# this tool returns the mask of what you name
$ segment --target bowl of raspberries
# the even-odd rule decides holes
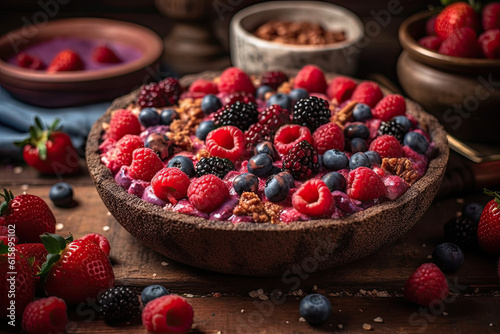
[[[480,7],[476,5],[472,6],[465,2],[455,2],[438,11],[418,13],[405,20],[399,28],[399,40],[404,50],[399,58],[397,66],[398,79],[408,95],[437,117],[449,133],[462,140],[489,143],[500,143],[500,135],[489,119],[496,117],[497,107],[500,102],[500,92],[498,88],[500,82],[500,2],[491,2]]]
[[[392,94],[374,82],[325,73],[315,65],[306,65],[299,71],[272,71],[249,74],[234,66],[220,72],[208,72],[149,84],[115,101],[108,111],[94,124],[87,142],[87,162],[97,190],[106,206],[121,225],[150,248],[177,261],[198,267],[225,273],[262,276],[281,275],[297,264],[315,272],[353,261],[369,254],[407,232],[430,205],[440,185],[448,158],[446,134],[436,118],[426,113],[416,104],[400,95]]]

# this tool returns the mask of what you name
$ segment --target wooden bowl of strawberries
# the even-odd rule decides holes
[[[463,140],[479,142],[500,143],[500,134],[496,129],[496,124],[490,120],[497,118],[500,98],[500,26],[498,15],[500,3],[492,3],[485,6],[479,14],[471,6],[463,1],[449,5],[439,12],[424,12],[413,15],[403,22],[399,30],[399,40],[404,50],[399,58],[397,66],[398,79],[408,95],[437,117],[449,133]]]

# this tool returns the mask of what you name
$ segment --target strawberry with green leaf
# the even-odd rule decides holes
[[[485,189],[483,193],[495,197],[487,203],[482,212],[478,227],[478,238],[481,248],[488,253],[500,254],[500,193]]]
[[[27,260],[30,265],[35,284],[35,286],[38,291],[42,291],[42,285],[38,274],[40,271],[43,264],[46,260],[48,254],[46,249],[42,243],[26,243],[22,244],[15,245],[15,249]]]

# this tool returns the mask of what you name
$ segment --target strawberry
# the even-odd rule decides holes
[[[435,28],[436,34],[443,40],[445,40],[453,34],[457,29],[466,27],[471,29],[477,31],[479,27],[479,22],[477,14],[469,4],[462,2],[457,2],[446,7],[440,12],[436,19]]]
[[[439,53],[447,55],[456,57],[471,58],[475,58],[480,55],[480,51],[477,40],[476,33],[470,28],[466,27],[457,29],[445,40],[441,44],[438,50]]]
[[[47,295],[60,297],[68,304],[75,304],[86,302],[88,298],[96,298],[101,291],[111,288],[114,284],[115,279],[113,270],[108,257],[99,246],[96,242],[81,239],[73,241],[72,235],[67,240],[55,234],[45,233],[41,238],[48,252],[47,261],[43,264],[40,275],[44,281],[44,288]]]
[[[255,92],[255,88],[250,78],[244,71],[239,68],[235,67],[229,67],[221,74],[220,79],[218,83],[218,88],[219,92],[235,93],[236,92],[245,92],[253,95]]]
[[[407,280],[404,287],[404,298],[409,301],[425,307],[430,307],[435,306],[436,303],[439,303],[447,297],[449,290],[448,284],[444,275],[436,265],[432,263],[424,263],[412,273],[412,274]]]
[[[53,334],[64,333],[68,322],[67,307],[65,303],[62,299],[55,297],[48,297],[39,299],[28,304],[24,311],[22,319],[23,319],[23,330],[29,334]]]
[[[109,128],[107,134],[108,139],[118,140],[128,134],[133,135],[139,135],[141,132],[141,125],[138,119],[130,110],[124,109],[120,109],[113,112],[109,125]]]
[[[4,194],[0,195],[6,200],[0,206],[0,214],[4,217],[7,225],[14,225],[16,234],[21,242],[40,242],[40,235],[46,232],[54,233],[56,221],[54,216],[48,205],[39,197],[28,194],[19,195],[14,197],[11,191],[4,190]]]
[[[103,46],[98,46],[93,49],[92,54],[92,58],[95,62],[102,63],[120,63],[121,61],[114,51],[104,44]]]
[[[141,180],[149,182],[154,176],[157,172],[164,168],[164,164],[153,150],[148,148],[142,148],[136,149],[133,153],[133,160],[130,166],[128,171],[130,177],[137,180]]]
[[[34,56],[24,53],[19,53],[16,57],[16,61],[18,66],[25,68],[36,70],[40,70],[45,68],[45,64],[38,58]]]
[[[479,36],[478,42],[484,56],[489,59],[500,59],[500,29],[493,29],[485,32]]]
[[[500,29],[500,3],[498,2],[488,3],[483,9],[482,16],[482,21],[483,29],[486,30],[496,29]]]
[[[485,189],[484,193],[495,198],[487,203],[482,212],[478,227],[478,238],[481,248],[488,253],[500,254],[500,192],[495,192]]]
[[[14,143],[19,147],[23,147],[23,157],[26,163],[39,171],[40,173],[57,175],[66,174],[72,174],[79,171],[79,158],[78,153],[74,147],[68,134],[61,131],[59,126],[60,120],[56,118],[50,127],[44,126],[39,117],[35,117],[35,125],[29,128],[30,137],[22,141]]]
[[[295,78],[294,83],[294,88],[302,88],[306,90],[310,93],[325,93],[327,88],[327,84],[325,76],[323,72],[317,67],[313,65],[306,65],[298,72]]]
[[[385,186],[382,180],[379,175],[369,168],[365,167],[359,167],[355,169],[350,171],[347,178],[347,194],[352,198],[363,201],[366,200],[371,200],[379,198],[385,196]]]
[[[329,83],[327,94],[330,99],[336,99],[338,103],[342,103],[350,98],[357,85],[353,80],[347,77],[341,76],[337,76]]]
[[[100,234],[96,233],[91,233],[93,234],[88,234],[78,239],[81,240],[87,240],[96,243],[104,253],[108,256],[109,256],[110,250],[110,245],[108,239],[104,236]]]
[[[18,244],[19,240],[15,234],[11,233],[9,233],[9,229],[5,224],[5,219],[2,215],[0,218],[0,240],[1,242],[2,240],[5,245],[9,245],[9,243]],[[13,228],[11,232],[14,232]]]
[[[84,64],[82,60],[79,55],[75,52],[69,49],[66,49],[59,52],[53,59],[47,69],[47,73],[54,73],[64,71],[78,71],[84,69]]]
[[[37,290],[42,288],[39,275],[37,276],[43,264],[46,260],[48,254],[47,251],[42,243],[27,243],[21,244],[15,246],[16,250],[29,262],[32,271],[33,277]]]

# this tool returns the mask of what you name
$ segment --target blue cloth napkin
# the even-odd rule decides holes
[[[43,123],[50,124],[58,117],[61,121],[62,130],[70,135],[75,148],[82,154],[86,139],[91,127],[95,122],[107,109],[111,105],[111,101],[81,106],[62,108],[46,108],[34,106],[24,103],[15,99],[4,89],[0,86],[0,160],[16,159],[22,159],[22,149],[12,144],[16,141],[22,140],[28,137],[29,131],[29,127],[34,124],[34,118],[38,115],[41,119]]]

